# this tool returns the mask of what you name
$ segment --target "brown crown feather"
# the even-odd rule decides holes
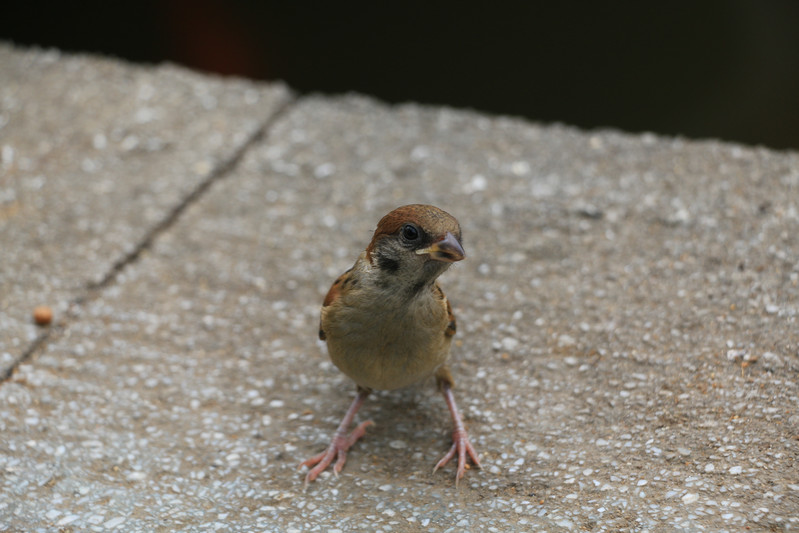
[[[366,257],[371,263],[371,253],[378,241],[384,237],[397,234],[405,224],[413,223],[429,234],[442,237],[449,231],[460,241],[461,237],[460,227],[456,219],[448,213],[432,205],[420,204],[411,204],[396,208],[384,216],[379,222],[370,243],[366,249]]]

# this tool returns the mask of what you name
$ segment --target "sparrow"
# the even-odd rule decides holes
[[[453,216],[434,206],[415,204],[398,207],[380,220],[369,244],[352,267],[336,279],[322,303],[319,338],[325,342],[333,364],[356,383],[357,393],[327,449],[300,464],[310,469],[305,477],[305,485],[312,481],[335,460],[334,473],[338,474],[346,463],[347,452],[373,422],[369,420],[361,423],[348,435],[348,430],[364,401],[373,390],[393,390],[403,388],[433,376],[449,410],[454,425],[451,448],[434,467],[433,473],[457,456],[456,485],[465,474],[467,457],[480,468],[479,456],[471,444],[452,392],[454,382],[447,364],[452,339],[456,332],[456,321],[449,303],[436,279],[454,263],[465,258],[459,223]]]

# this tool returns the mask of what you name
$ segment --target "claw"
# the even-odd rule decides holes
[[[346,433],[355,415],[368,394],[367,392],[360,392],[345,415],[330,444],[326,450],[300,463],[299,467],[306,467],[310,468],[304,479],[304,491],[309,482],[313,481],[336,459],[333,469],[334,475],[338,476],[339,472],[343,469],[346,459],[348,449],[364,435],[368,426],[373,425],[371,420],[360,423],[348,436]]]
[[[325,451],[310,458],[300,464],[300,467],[304,466],[310,468],[306,475],[304,484],[306,488],[308,483],[314,480],[336,459],[333,469],[334,475],[338,476],[345,464],[348,450],[358,439],[364,435],[367,427],[374,424],[371,420],[360,423],[347,437],[343,434],[336,433],[331,443]]]
[[[465,471],[470,467],[466,463],[467,455],[477,468],[482,468],[476,451],[469,441],[466,431],[456,429],[453,433],[453,444],[449,450],[435,466],[433,470],[434,474],[440,468],[446,465],[457,453],[458,459],[458,464],[456,472],[456,486],[461,478],[465,475]]]
[[[468,435],[456,406],[450,387],[446,385],[442,387],[442,391],[451,414],[455,428],[453,431],[453,443],[450,449],[435,466],[433,470],[434,474],[440,468],[446,465],[457,453],[458,459],[458,464],[456,472],[456,488],[459,481],[463,477],[468,466],[466,463],[467,455],[477,468],[481,468],[478,454],[470,442]]]

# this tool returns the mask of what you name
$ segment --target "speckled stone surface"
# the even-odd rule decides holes
[[[0,375],[5,375],[40,335],[31,316],[35,305],[50,305],[57,322],[64,320],[72,303],[84,296],[87,288],[102,282],[119,262],[123,262],[190,194],[209,180],[255,136],[268,118],[290,99],[283,87],[206,77],[172,66],[152,68],[133,67],[115,61],[61,54],[56,51],[25,51],[0,43],[0,250]]]
[[[43,242],[1,237],[5,255],[48,250],[62,282],[74,307],[0,388],[0,529],[34,531],[499,531],[537,529],[552,531],[730,531],[799,528],[799,477],[797,473],[799,334],[799,155],[719,143],[537,125],[518,120],[414,105],[392,107],[360,97],[289,99],[273,86],[209,79],[168,68],[140,69],[111,61],[3,49],[0,77],[8,78],[8,62],[50,62],[65,73],[81,69],[113,86],[143,75],[176,121],[163,124],[163,135],[189,144],[209,142],[184,115],[186,82],[213,85],[220,98],[244,89],[267,100],[250,108],[243,101],[217,111],[232,132],[264,130],[233,163],[118,271],[109,270],[125,247],[115,238],[97,245],[94,261],[63,248],[90,245],[77,235],[60,247],[56,221],[71,217],[67,208],[51,212],[54,223],[40,226]],[[354,386],[332,366],[316,336],[319,304],[333,278],[352,264],[380,217],[398,204],[433,202],[461,221],[468,258],[441,277],[460,324],[453,355],[456,395],[485,468],[469,472],[456,490],[452,465],[433,475],[432,466],[449,445],[450,418],[432,383],[369,398],[357,419],[376,422],[352,449],[342,475],[325,474],[304,491],[298,463],[326,446],[354,393]],[[102,213],[154,209],[151,219],[115,218],[127,246],[137,246],[193,188],[175,182],[172,202],[145,195],[92,196],[84,200],[89,224],[110,225]],[[140,176],[141,159],[116,157],[105,163],[113,175],[137,176],[145,191],[162,186],[161,175],[191,176],[195,157],[162,153],[163,171]],[[30,81],[27,99],[83,131],[98,130],[79,121],[85,104],[60,105],[54,96]],[[76,171],[33,153],[30,165],[53,165],[46,182],[67,189]],[[0,129],[0,145],[22,145],[39,127],[32,122],[18,131]],[[80,162],[97,150],[89,140],[63,157]],[[27,213],[4,217],[2,224],[35,224]],[[21,273],[16,291],[32,291],[37,279]],[[87,290],[86,283],[111,271],[109,282]],[[272,123],[275,101],[289,102]],[[11,345],[13,333],[2,329],[0,342]]]

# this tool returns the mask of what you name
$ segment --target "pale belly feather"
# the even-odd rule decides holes
[[[322,323],[326,333],[329,355],[336,366],[359,385],[370,389],[387,390],[402,388],[429,377],[448,360],[451,338],[444,334],[448,318],[440,302],[433,299],[421,298],[415,305],[404,307],[405,313],[386,307],[376,309],[372,306],[334,306],[323,310]],[[430,327],[413,327],[412,324],[419,324],[418,317],[425,317]]]

